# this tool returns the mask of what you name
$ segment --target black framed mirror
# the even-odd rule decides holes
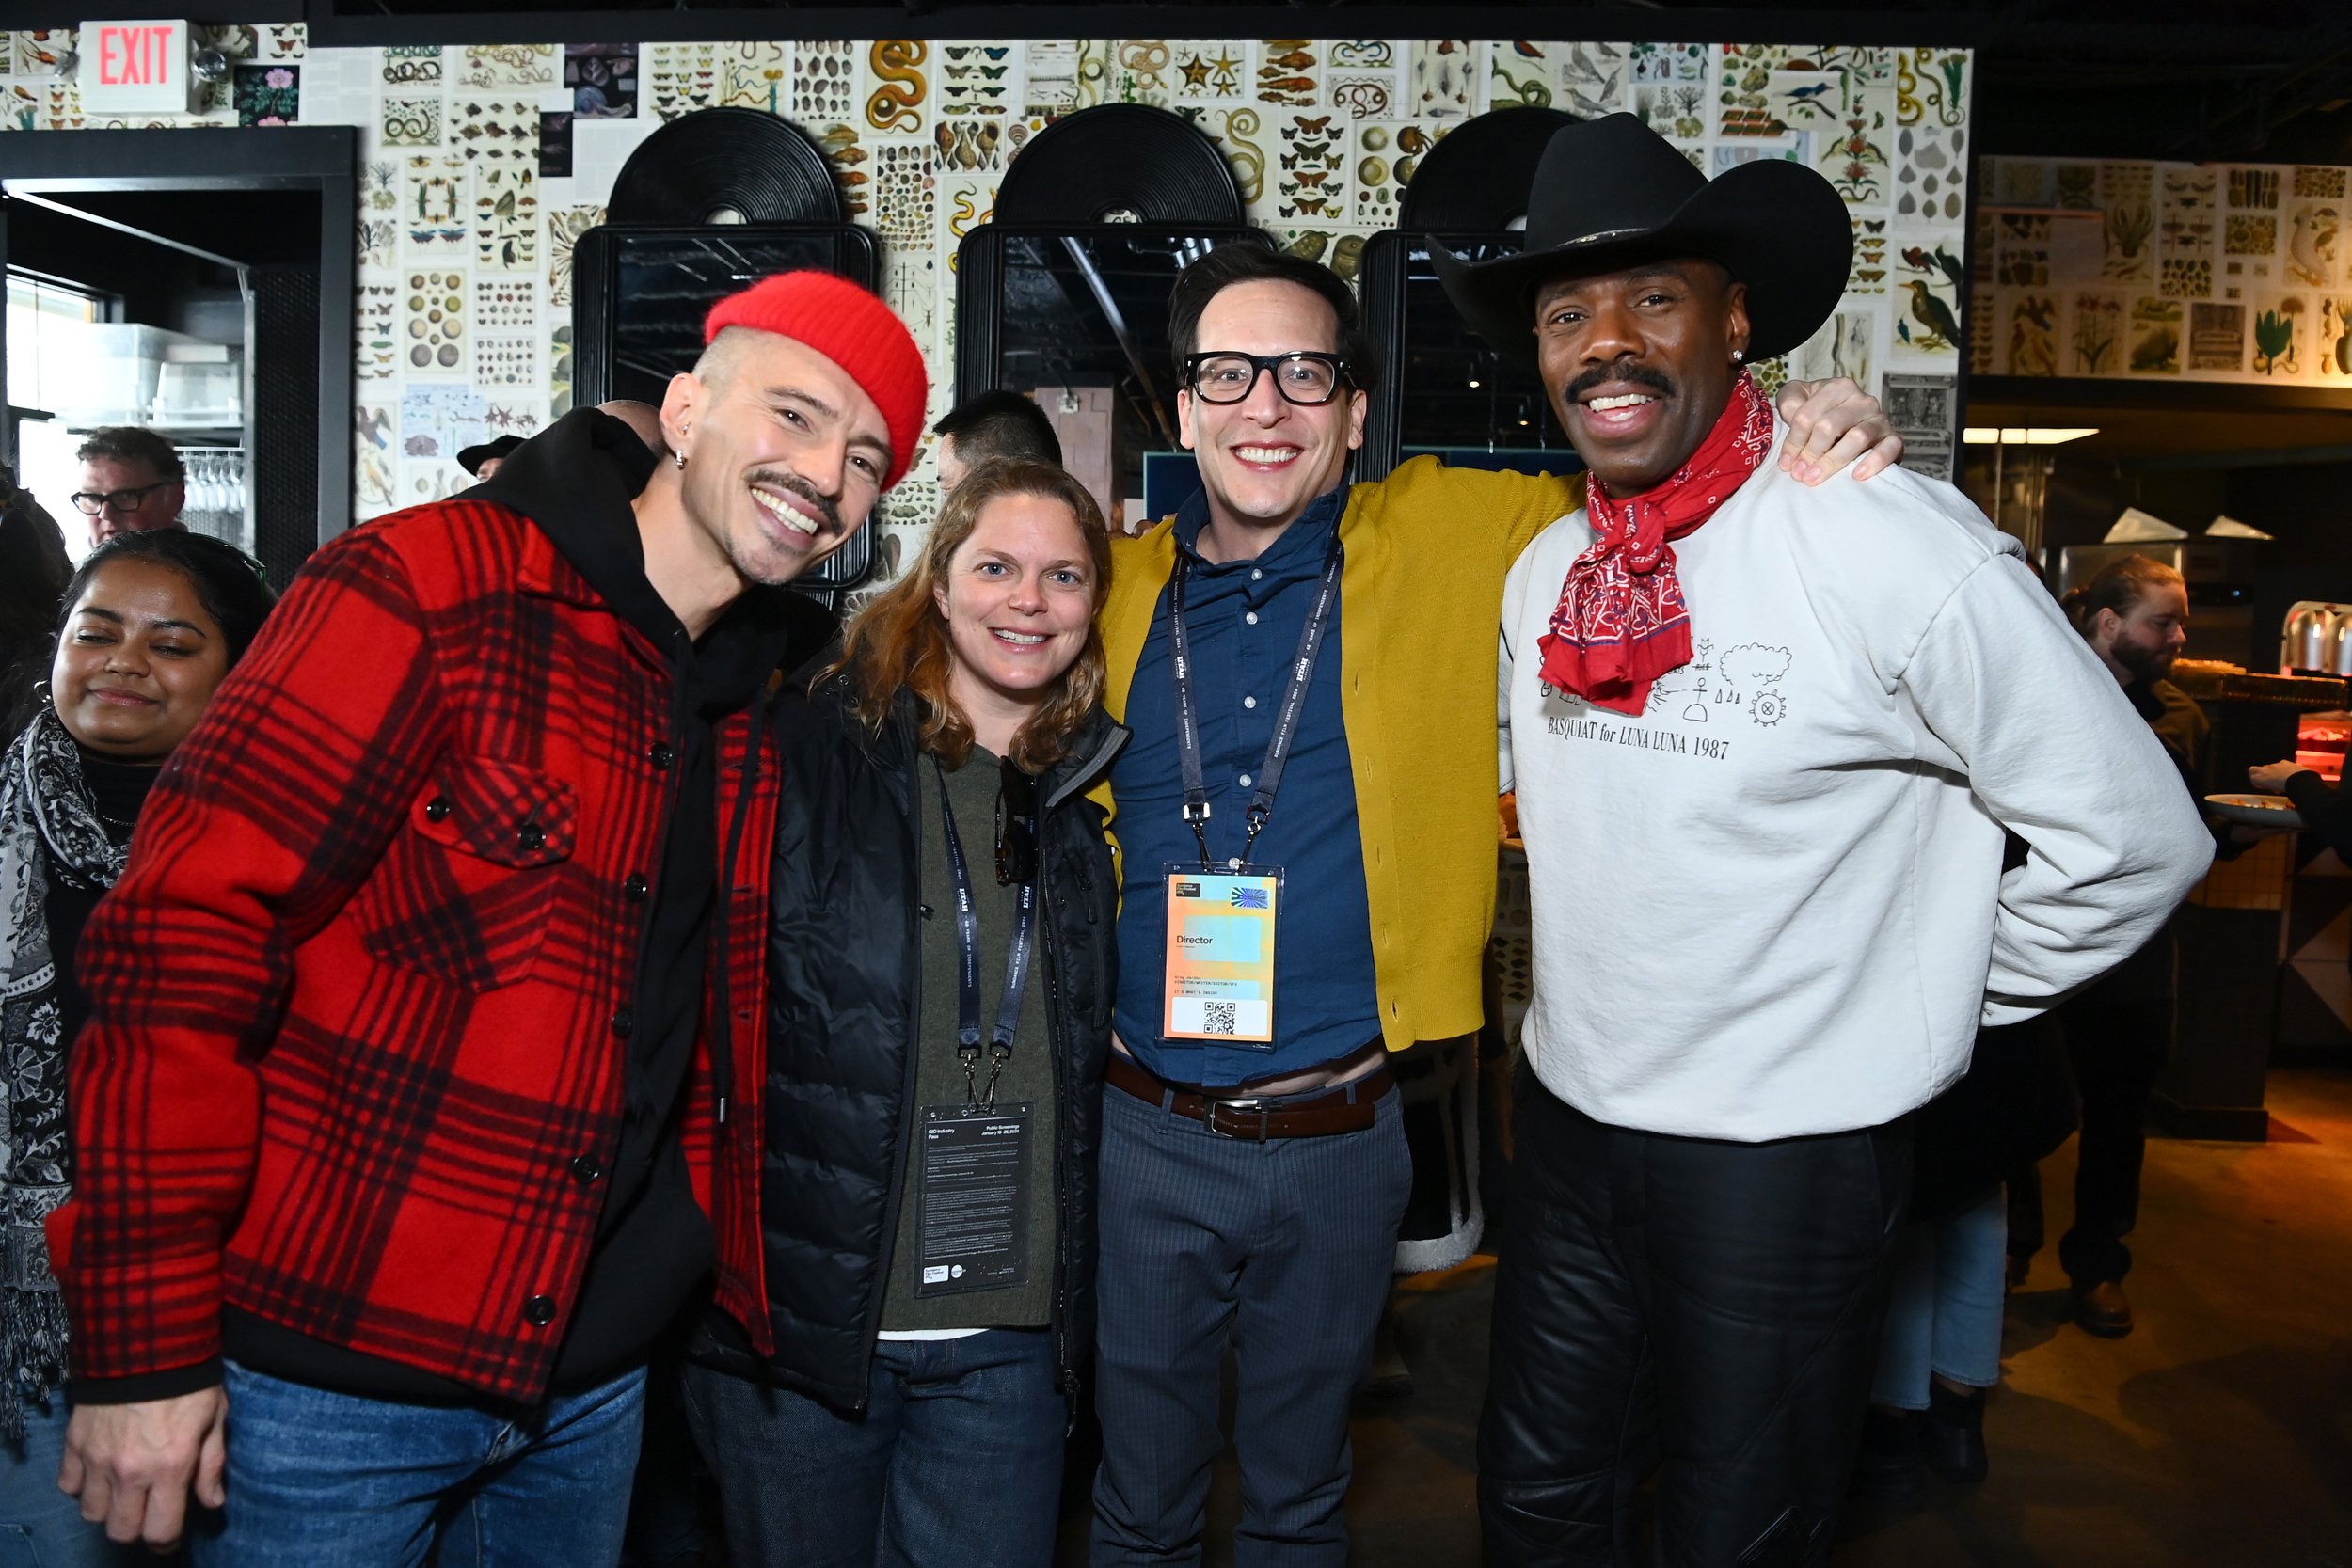
[[[1116,529],[1136,500],[1156,517],[1199,484],[1178,436],[1175,373],[1167,326],[1169,290],[1182,268],[1221,245],[1271,243],[1262,231],[1243,226],[1202,223],[1138,225],[1080,223],[980,227],[966,236],[958,251],[957,399],[1001,388],[1037,398],[1056,425],[1067,466],[1094,493]]]
[[[875,242],[871,232],[844,224],[749,224],[665,227],[596,227],[580,235],[574,247],[574,402],[582,405],[623,397],[659,404],[670,377],[691,368],[703,348],[702,321],[715,301],[775,273],[806,268],[831,272],[874,290],[879,277]]]
[[[1367,330],[1384,367],[1384,381],[1368,415],[1359,476],[1377,479],[1414,455],[1436,454],[1453,466],[1561,474],[1581,470],[1534,369],[1506,362],[1467,325],[1447,297],[1429,259],[1433,242],[1471,261],[1483,261],[1519,254],[1529,190],[1546,145],[1576,118],[1554,109],[1511,105],[1472,118],[1427,147],[1398,147],[1418,164],[1400,205],[1397,229],[1371,236],[1362,256],[1359,294]]]
[[[828,271],[877,293],[880,274],[875,236],[848,223],[833,170],[807,134],[790,120],[745,108],[701,109],[666,122],[639,144],[615,177],[606,223],[580,235],[573,246],[573,405],[628,399],[659,405],[673,376],[692,368],[704,348],[703,323],[714,303],[776,273],[799,270]],[[795,585],[832,607],[869,575],[878,556],[878,517],[869,517],[833,556]]]
[[[1414,455],[1437,454],[1451,466],[1565,475],[1582,467],[1551,411],[1540,379],[1533,369],[1505,361],[1466,325],[1445,293],[1430,260],[1430,245],[1438,242],[1469,261],[1487,261],[1519,253],[1522,237],[1513,230],[1437,235],[1391,230],[1369,237],[1359,274],[1366,328],[1383,369],[1381,384],[1367,416],[1364,446],[1358,458],[1358,478],[1379,479]]]
[[[880,273],[872,233],[843,223],[598,227],[580,234],[574,248],[574,405],[582,406],[625,398],[659,405],[673,375],[691,369],[702,350],[704,318],[716,301],[777,272],[804,269],[827,270],[874,290]],[[872,519],[799,584],[830,604],[868,577],[877,557],[876,523]]]

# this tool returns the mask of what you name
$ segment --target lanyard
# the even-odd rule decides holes
[[[1343,553],[1335,525],[1312,607],[1302,629],[1284,694],[1247,813],[1247,837],[1241,860],[1247,865],[1255,842],[1271,813],[1342,578]],[[1212,812],[1201,763],[1190,643],[1184,610],[1184,596],[1190,563],[1189,553],[1179,550],[1170,588],[1170,642],[1179,747],[1184,795],[1183,815],[1199,843],[1204,871],[1211,864],[1204,826]]]
[[[997,1079],[1010,1056],[1021,1012],[1034,930],[1037,894],[1035,879],[1019,885],[1016,917],[997,1017],[988,1046],[989,1074],[984,1094],[974,1083],[981,1053],[981,1005],[978,974],[979,924],[968,868],[949,800],[945,768],[934,755],[948,860],[955,889],[959,951],[959,1025],[957,1052],[967,1080],[966,1108],[993,1107]]]

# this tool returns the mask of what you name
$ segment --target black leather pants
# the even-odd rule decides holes
[[[1627,1565],[1641,1561],[1631,1504],[1653,1462],[1659,1465],[1654,1560],[1679,1567],[1763,1568],[1827,1562],[1862,1418],[1880,1323],[1883,1261],[1902,1222],[1912,1163],[1907,1125],[1749,1146],[1605,1127],[1556,1100],[1522,1067],[1515,1088],[1516,1148],[1509,1226],[1497,1279],[1488,1396],[1480,1435],[1480,1495],[1486,1565]]]

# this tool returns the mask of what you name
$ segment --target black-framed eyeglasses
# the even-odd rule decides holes
[[[998,885],[1023,885],[1034,880],[1037,874],[1037,822],[1038,803],[1036,780],[1009,758],[1003,761],[995,816],[995,869]]]
[[[103,493],[75,492],[68,498],[76,510],[87,515],[95,516],[109,508],[119,512],[129,512],[140,506],[147,496],[179,481],[166,480],[142,486]]]
[[[1242,402],[1251,394],[1261,373],[1269,372],[1281,398],[1295,405],[1318,406],[1329,404],[1348,381],[1349,364],[1343,356],[1326,353],[1302,351],[1279,356],[1256,356],[1229,352],[1214,352],[1187,356],[1184,362],[1185,385],[1194,396],[1212,404],[1225,404]]]

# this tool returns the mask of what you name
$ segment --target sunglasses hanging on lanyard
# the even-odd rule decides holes
[[[998,1082],[1013,1056],[1035,939],[1039,893],[1035,780],[1006,760],[995,812],[995,865],[997,885],[1017,888],[1004,978],[993,1025],[983,1035],[980,970],[981,924],[973,880],[951,803],[946,772],[934,756],[946,854],[953,887],[958,954],[958,1022],[956,1053],[966,1085],[962,1104],[925,1104],[918,1117],[916,1297],[923,1298],[1020,1285],[1029,1277],[1029,1240],[1026,1227],[1031,1139],[1037,1134],[1032,1103],[997,1101]],[[988,1068],[984,1084],[978,1073],[984,1056]]]

